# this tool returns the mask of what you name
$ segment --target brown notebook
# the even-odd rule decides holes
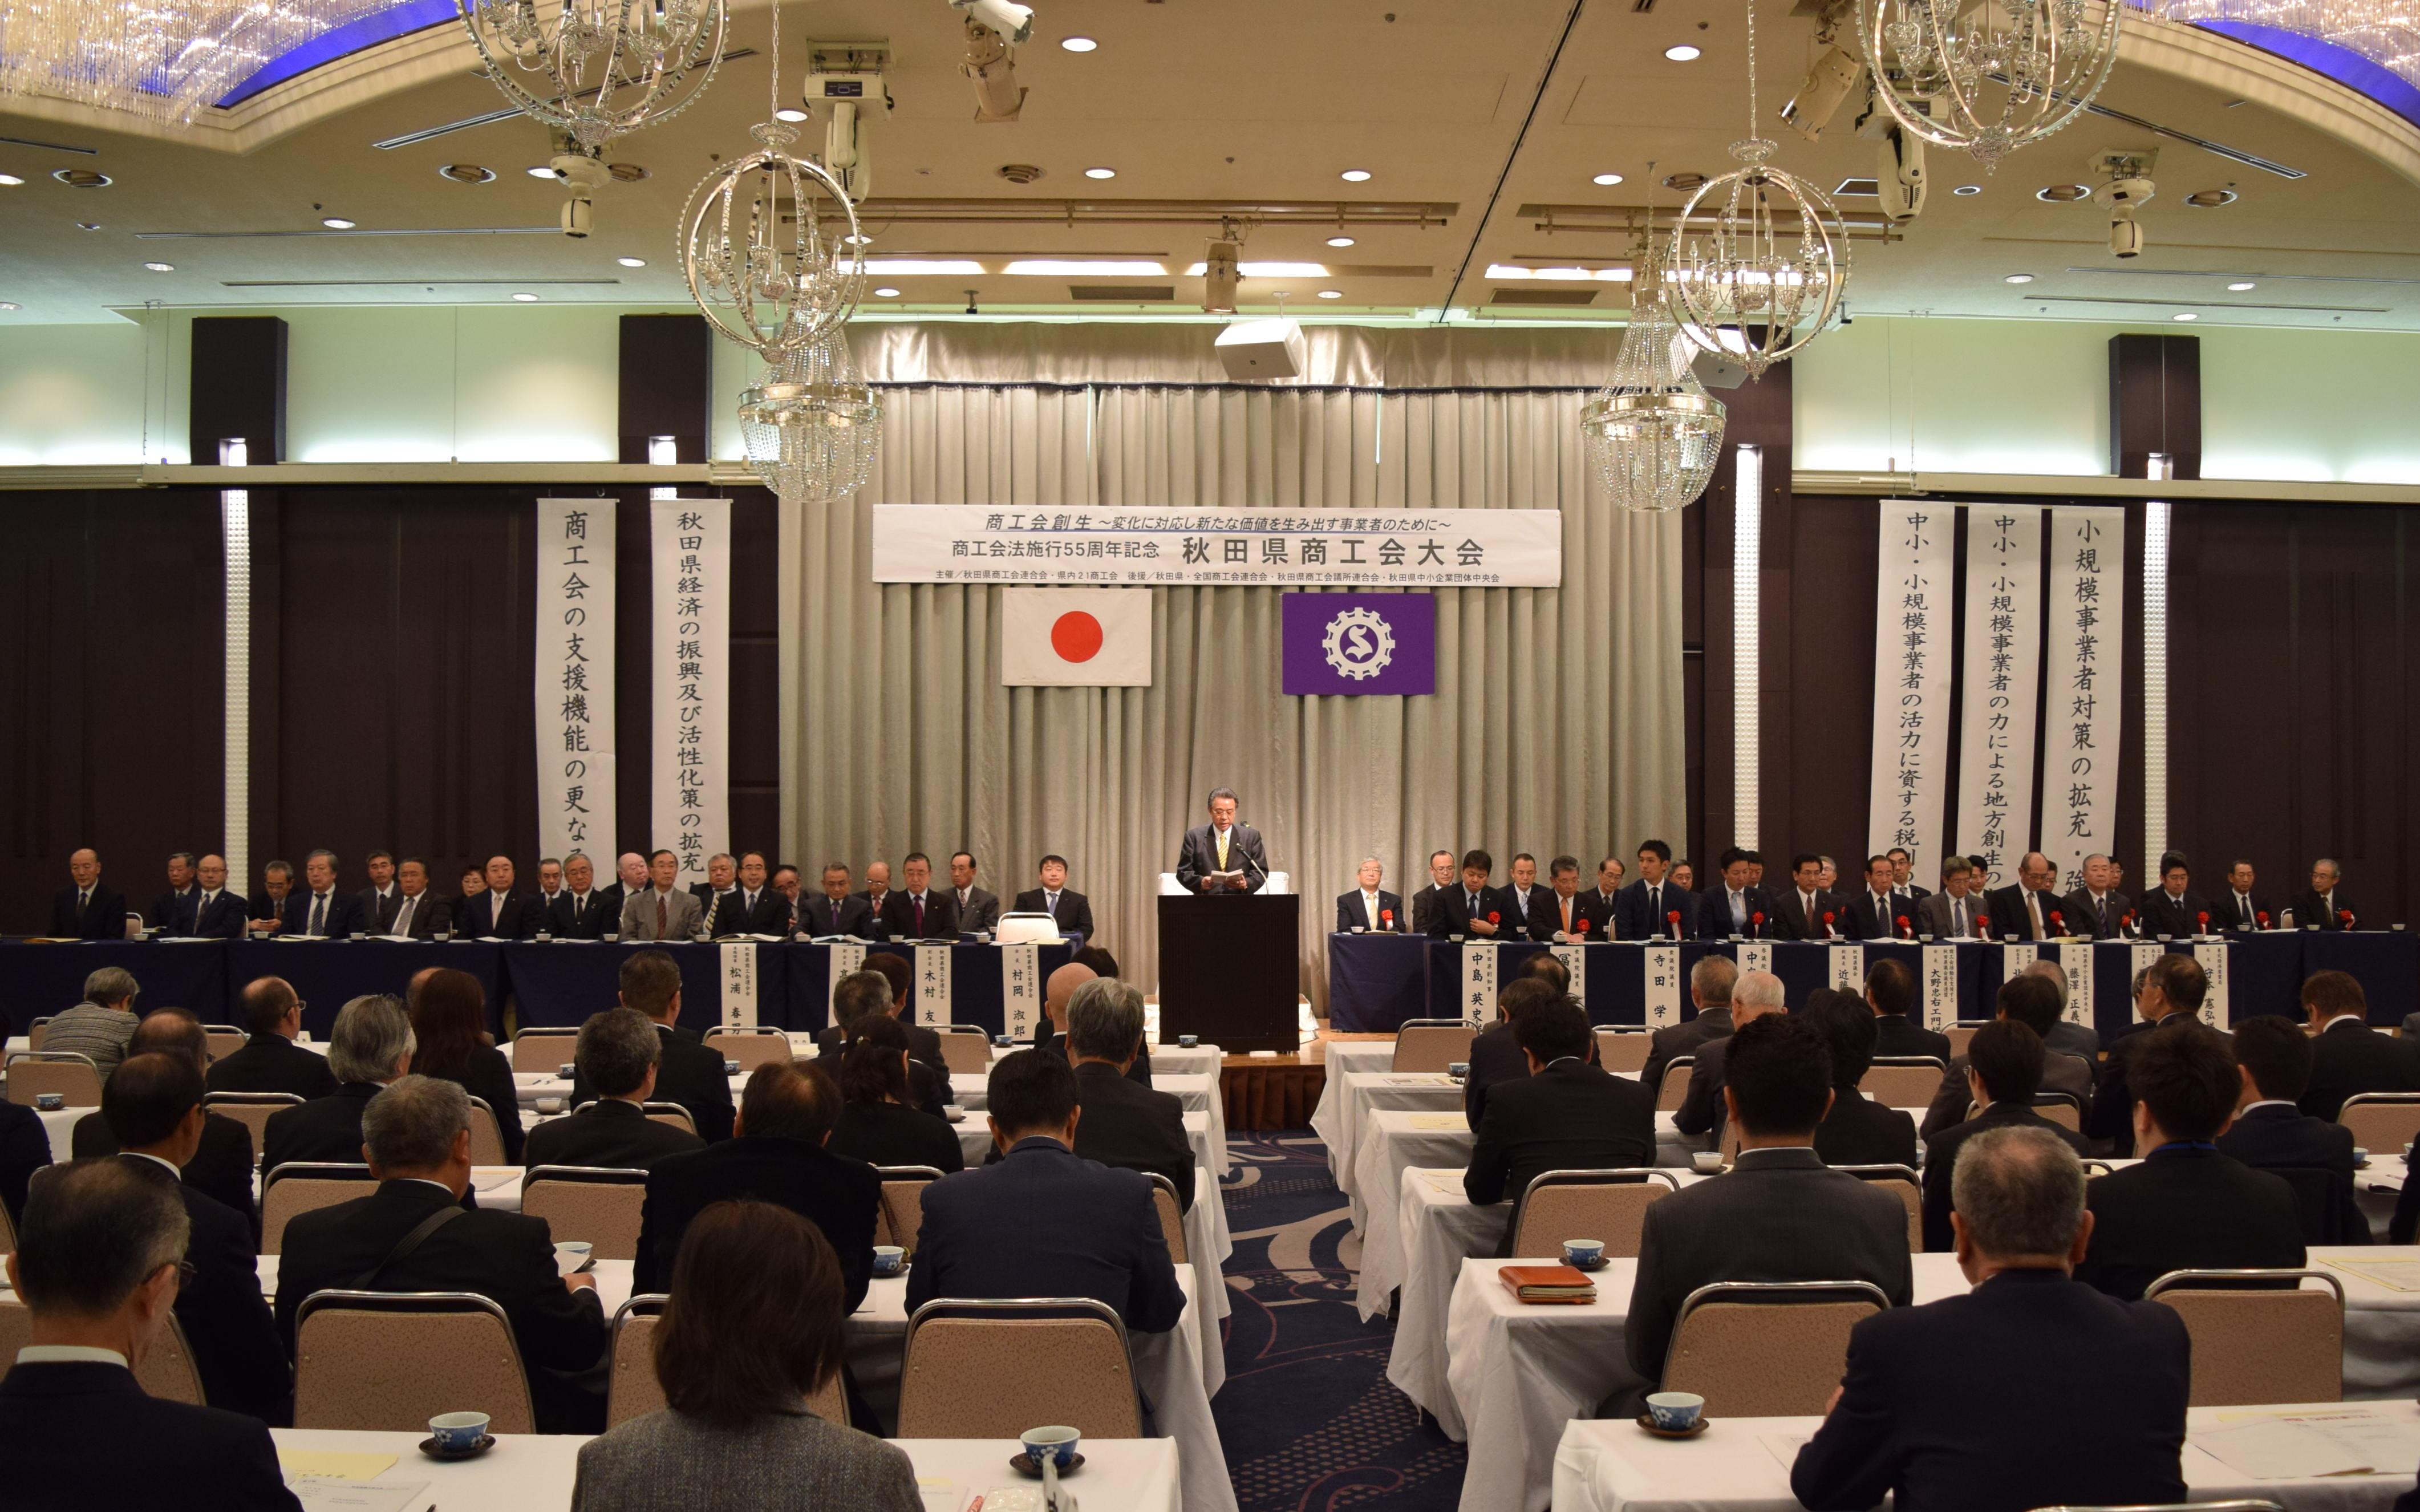
[[[1586,1274],[1568,1265],[1506,1266],[1498,1268],[1499,1280],[1524,1303],[1586,1303],[1595,1301],[1595,1286]]]

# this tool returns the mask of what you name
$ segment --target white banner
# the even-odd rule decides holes
[[[1958,947],[1950,944],[1930,944],[1922,946],[1924,1006],[1923,1019],[1925,1027],[1936,1032],[1945,1031],[1959,1019],[1958,963]]]
[[[708,858],[728,847],[728,709],[731,558],[728,500],[654,500],[651,505],[651,612],[652,646],[651,837],[678,856],[683,883],[706,881]]]
[[[1415,586],[1559,586],[1562,530],[1559,511],[1534,508],[1425,509],[1345,513],[1153,507],[1004,509],[986,506],[876,505],[873,511],[872,576],[876,583],[973,583]]]
[[[2067,1021],[2097,1029],[2094,998],[2093,943],[2089,941],[2064,940],[2052,946],[2069,980],[2069,1004],[2064,1017]]]
[[[827,1022],[831,1022],[831,1005],[838,981],[862,969],[867,950],[863,943],[843,943],[829,945],[827,992]]]
[[[2142,942],[2130,943],[2130,974],[2139,974],[2145,972],[2166,952],[2166,947],[2160,943]]]
[[[1565,967],[1569,976],[1569,992],[1585,1005],[1586,1000],[1586,952],[1583,946],[1559,944],[1551,947],[1553,954]]]
[[[2002,983],[2011,980],[2033,964],[2039,958],[2039,947],[2031,943],[2004,944],[2002,952],[2003,975]]]
[[[1886,500],[1881,504],[1876,612],[1875,668],[1868,850],[1872,854],[1902,847],[1916,858],[1920,875],[1931,877],[1938,867],[1949,758],[1956,506],[1935,501]]]
[[[1466,943],[1461,949],[1462,979],[1461,1005],[1463,1019],[1472,1026],[1482,1027],[1493,1021],[1497,992],[1497,947],[1493,944]]]
[[[1043,989],[1038,961],[1038,945],[1026,943],[1001,946],[1004,1031],[1021,1044],[1031,1038],[1042,1013]]]
[[[914,1021],[920,1025],[939,1029],[952,1022],[953,999],[953,945],[918,943],[914,948]]]
[[[2090,854],[2107,852],[2116,841],[2125,623],[2124,514],[2121,507],[2054,507],[2046,640],[2048,707],[2043,724],[2043,851],[2059,872],[2063,890],[2083,886],[2083,861]]]
[[[1680,947],[1669,944],[1650,944],[1642,947],[1642,976],[1646,1022],[1651,1031],[1679,1024],[1683,976]]]
[[[1761,971],[1769,973],[1773,971],[1774,946],[1770,940],[1742,941],[1737,947],[1737,965],[1740,972]]]
[[[1827,951],[1829,985],[1835,989],[1862,994],[1866,968],[1864,948],[1860,943],[1832,944]]]
[[[2224,941],[2195,943],[2192,954],[2206,973],[2208,989],[2200,1013],[2201,1022],[2211,1027],[2231,1026],[2232,1021],[2228,993],[2229,944]]]
[[[615,684],[615,500],[591,498],[537,500],[535,612],[534,702],[540,854],[558,857],[597,847],[599,875],[611,869],[616,794]]]
[[[719,945],[721,1022],[724,1028],[753,1028],[759,1021],[756,948],[752,942],[729,942]]]
[[[1978,506],[1968,508],[1958,811],[1952,840],[1962,853],[1983,855],[1991,887],[2012,881],[2017,861],[2031,845],[2040,654],[2041,511],[2040,507]]]

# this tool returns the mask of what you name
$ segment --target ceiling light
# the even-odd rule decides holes
[[[885,274],[894,276],[912,276],[982,274],[986,271],[981,263],[970,259],[882,257],[868,257],[863,264],[867,274]]]
[[[1571,266],[1535,268],[1522,265],[1490,264],[1486,275],[1492,279],[1512,281],[1590,281],[1626,283],[1632,280],[1632,270],[1627,267],[1590,268]]]
[[[640,257],[625,256],[616,258],[617,263],[622,267],[636,269],[647,266],[647,260]]]
[[[2253,290],[2257,285],[2251,281],[2239,281],[2230,283],[2226,287],[2229,291],[2240,292]]]
[[[2034,281],[2036,275],[2028,273],[2012,273],[2005,277],[2004,282],[2013,285],[2022,285],[2028,284]]]
[[[2232,189],[2217,189],[2197,192],[2185,196],[2185,204],[2195,208],[2218,208],[2234,203],[2240,197]]]
[[[1371,171],[1364,169],[1356,168],[1343,171],[1340,176],[1342,180],[1356,183],[1367,181],[1372,178]]]
[[[77,223],[78,229],[87,231],[98,231],[102,228],[101,223],[81,222]]]
[[[2072,203],[2090,197],[2091,190],[2086,185],[2071,183],[2047,186],[2036,192],[2036,197],[2042,201],[2055,203]]]
[[[143,268],[153,273],[163,273],[175,272],[174,264],[154,261],[143,263]]]
[[[1063,50],[1078,54],[1094,52],[1099,44],[1092,38],[1080,36],[1072,36],[1063,39],[1060,44]]]
[[[352,220],[338,216],[323,217],[321,224],[330,229],[346,230],[354,228],[357,223]]]
[[[1011,261],[1001,271],[1007,275],[1034,276],[1165,276],[1167,272],[1163,264],[1156,260],[1030,258]]]
[[[1618,173],[1603,173],[1594,176],[1591,181],[1596,185],[1608,187],[1621,184],[1624,181],[1624,177]]]
[[[525,303],[537,303],[540,297],[535,292],[515,292],[511,297],[515,302]]]
[[[783,107],[774,112],[775,118],[783,122],[796,123],[807,120],[810,115],[807,111],[794,107]]]
[[[1347,248],[1356,244],[1356,239],[1349,236],[1339,235],[1326,239],[1326,244],[1332,248]]]
[[[1701,56],[1701,50],[1696,46],[1688,44],[1680,44],[1665,49],[1664,56],[1668,60],[1679,62],[1694,61]]]
[[[901,292],[898,288],[885,286],[876,288],[873,291],[877,297],[886,298],[896,298],[900,297]]]
[[[1341,290],[1333,289],[1323,289],[1318,291],[1318,297],[1324,299],[1339,299],[1342,297]]]
[[[107,187],[114,181],[106,175],[94,170],[82,168],[62,168],[54,170],[52,177],[58,181],[72,187],[83,189]]]
[[[23,180],[17,176],[6,174],[0,174],[0,186],[13,187],[22,185]]]
[[[2193,312],[2180,312],[2172,316],[2172,320],[2190,322],[2197,320],[2197,314]]]
[[[1117,177],[1114,169],[1103,166],[1095,166],[1084,170],[1084,176],[1089,179],[1109,179]]]
[[[1953,195],[1961,196],[1969,196],[1979,195],[1982,191],[1982,186],[1969,183],[1958,185],[1952,190]]]
[[[556,179],[559,176],[553,167],[546,165],[532,165],[525,170],[531,178],[544,179]]]
[[[1329,276],[1330,271],[1326,264],[1313,262],[1240,262],[1237,267],[1238,275],[1247,278],[1313,278]],[[1187,269],[1187,276],[1205,276],[1207,272],[1206,262],[1196,262]]]
[[[22,306],[15,302],[0,301],[0,312],[18,311]]]
[[[480,184],[493,181],[497,175],[491,170],[480,165],[462,164],[454,164],[442,166],[438,170],[441,176],[453,181],[467,184]]]

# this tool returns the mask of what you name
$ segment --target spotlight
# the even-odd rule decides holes
[[[1342,298],[1342,290],[1334,289],[1323,289],[1318,291],[1318,298],[1331,300]]]
[[[525,170],[528,176],[541,179],[552,179],[559,177],[552,166],[532,165]]]
[[[1239,245],[1232,241],[1220,241],[1209,243],[1205,258],[1202,307],[1207,313],[1232,314],[1236,311],[1239,278],[1238,260]]]
[[[900,298],[901,291],[895,288],[886,286],[876,288],[873,291],[878,298]]]
[[[777,120],[794,124],[805,121],[809,118],[809,112],[794,107],[783,107],[773,112]]]
[[[1110,179],[1116,178],[1116,170],[1102,165],[1084,169],[1084,177],[1092,179],[1102,180]]]
[[[975,118],[980,124],[1017,120],[1026,91],[1017,86],[1009,38],[978,19],[971,5],[965,27],[965,57],[959,70],[973,85],[978,108]]]
[[[2028,284],[2034,281],[2036,275],[2028,273],[2013,273],[2004,277],[2004,282],[2012,285],[2022,285]]]
[[[22,178],[8,174],[0,174],[0,187],[10,187],[21,186],[23,182]]]
[[[871,138],[865,128],[870,120],[887,118],[893,105],[882,70],[888,54],[869,46],[861,49],[814,50],[802,98],[809,107],[820,103],[827,108],[823,163],[839,179],[851,201],[862,202],[871,193]]]
[[[1843,105],[1859,88],[1867,72],[1862,59],[1835,44],[1829,46],[1815,59],[1793,99],[1781,109],[1782,118],[1809,141],[1818,140]]]
[[[618,264],[626,268],[637,269],[647,266],[646,259],[628,256],[615,258]]]

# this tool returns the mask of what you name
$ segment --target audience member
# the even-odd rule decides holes
[[[850,1024],[848,1043],[841,1057],[838,1080],[844,1102],[826,1147],[833,1154],[877,1166],[929,1166],[946,1174],[963,1169],[963,1146],[953,1126],[911,1101],[910,1060],[907,1029],[886,1012],[862,1013]]]
[[[2171,1270],[2300,1268],[2306,1258],[2293,1191],[2274,1174],[2250,1169],[2213,1144],[2236,1107],[2241,1078],[2223,1037],[2196,1023],[2134,1037],[2128,1068],[2134,1099],[2132,1119],[2134,1146],[2146,1152],[2140,1163],[2093,1181],[2087,1197],[2096,1226],[2076,1277],[2123,1301],[2140,1297],[2149,1282]],[[2163,960],[2190,960],[2189,957],[2169,954]]]
[[[818,1033],[819,1056],[828,1062],[826,1069],[836,1076],[850,1027],[861,1015],[882,1012],[894,1019],[907,1036],[910,1052],[910,1089],[916,1106],[936,1117],[945,1117],[945,1108],[955,1101],[949,1066],[937,1031],[913,1021],[910,1004],[915,983],[914,968],[906,955],[887,951],[869,953],[862,969],[835,983],[832,1006],[833,1023]]]
[[[275,1312],[281,1335],[293,1348],[302,1301],[320,1289],[468,1292],[486,1297],[504,1311],[525,1368],[540,1432],[596,1432],[602,1426],[602,1397],[582,1379],[601,1362],[608,1336],[592,1275],[560,1276],[547,1223],[525,1214],[460,1207],[470,1180],[470,1098],[456,1081],[414,1074],[400,1078],[370,1099],[363,1113],[363,1142],[377,1189],[362,1198],[296,1215],[287,1225],[280,1260]]]
[[[412,1029],[402,999],[382,994],[355,997],[339,1011],[331,1037],[328,1060],[338,1085],[331,1095],[271,1115],[263,1130],[261,1169],[266,1177],[281,1165],[296,1161],[333,1161],[359,1163],[363,1161],[362,1110],[381,1088],[409,1071],[414,1048]]]
[[[44,1052],[72,1052],[89,1057],[104,1083],[123,1057],[136,1025],[135,1001],[140,990],[132,974],[121,967],[101,967],[86,976],[82,1003],[50,1019],[39,1049]]]
[[[988,1115],[995,1144],[1005,1157],[998,1163],[947,1177],[924,1189],[916,1260],[909,1273],[905,1305],[910,1311],[936,1298],[1094,1297],[1118,1311],[1129,1333],[1164,1333],[1179,1324],[1186,1304],[1147,1181],[1140,1173],[1107,1168],[1073,1153],[1080,1114],[1077,1075],[1055,1055],[1019,1050],[999,1059],[988,1075]]]
[[[576,1069],[597,1097],[566,1116],[542,1121],[527,1131],[523,1152],[526,1164],[649,1170],[661,1159],[704,1148],[703,1141],[695,1133],[647,1117],[644,1105],[654,1094],[663,1045],[653,1023],[634,1009],[617,1006],[591,1016],[581,1027],[574,1049]]]
[[[2050,1036],[2058,1024],[2059,1001],[2057,986],[2044,976],[2024,971],[2002,984],[1996,995],[1995,1020],[2021,1023],[2035,1033],[2046,1048],[2036,1091],[2064,1092],[2076,1099],[2079,1124],[2090,1105],[2095,1066],[2091,1059],[2049,1049]],[[1966,1055],[1951,1059],[1918,1130],[1927,1142],[1949,1128],[1967,1120],[1969,1107],[1977,1101],[1971,1094]]]
[[[1693,1052],[1695,1058],[1691,1078],[1674,1119],[1682,1134],[1712,1137],[1718,1145],[1727,1115],[1723,1088],[1730,1036],[1702,1040]],[[1738,1028],[1761,1017],[1786,1011],[1784,988],[1778,977],[1770,972],[1752,971],[1738,977],[1731,989],[1731,1019]],[[1660,1083],[1647,1083],[1652,1096]]]
[[[2298,1102],[2304,1115],[2334,1121],[2347,1098],[2363,1092],[2420,1092],[2420,1048],[2368,1027],[2366,993],[2357,980],[2346,973],[2332,970],[2315,973],[2304,984],[2302,994],[2312,1037],[2309,1081]]]
[[[238,997],[248,1037],[243,1047],[210,1065],[207,1083],[210,1092],[281,1093],[311,1099],[331,1095],[338,1085],[326,1056],[301,1047],[296,1041],[301,1033],[303,1004],[285,978],[265,975],[244,986]]]
[[[195,1154],[181,1163],[183,1183],[221,1203],[241,1216],[256,1248],[259,1222],[254,1192],[254,1146],[250,1128],[237,1120],[215,1113],[207,1116]],[[143,1018],[128,1047],[129,1055],[152,1052],[171,1053],[190,1063],[197,1077],[205,1075],[209,1061],[207,1034],[194,1015],[181,1008],[161,1008]],[[77,1121],[71,1138],[71,1152],[76,1159],[104,1157],[118,1153],[121,1146],[109,1115],[106,1087],[101,1110]]]
[[[2354,1193],[2355,1161],[2352,1131],[2340,1124],[2305,1114],[2296,1106],[2311,1074],[2316,1043],[2298,1021],[2274,1015],[2257,1013],[2238,1022],[2229,1039],[2242,1082],[2233,1122],[2215,1141],[2218,1149],[2251,1167],[2273,1173],[2294,1189],[2306,1244],[2367,1243],[2370,1230]]]
[[[1865,997],[1877,1021],[1877,1039],[1874,1054],[1879,1057],[1935,1057],[1946,1064],[1953,1053],[1947,1036],[1925,1028],[1910,1016],[1916,1004],[1916,987],[1913,972],[1904,962],[1890,958],[1876,961],[1868,973]]]
[[[689,1112],[699,1137],[710,1145],[731,1137],[734,1115],[730,1081],[721,1052],[704,1044],[696,1031],[678,1025],[682,1000],[679,968],[668,951],[649,950],[633,953],[623,961],[618,979],[620,1004],[647,1017],[655,1025],[661,1045],[653,1100],[675,1102]],[[577,1108],[598,1095],[586,1082],[576,1064],[571,1105]]]
[[[1122,974],[1120,962],[1109,950],[1087,939],[1085,943],[1071,955],[1069,962],[1089,968],[1097,978],[1119,978]],[[1134,1061],[1127,1068],[1126,1079],[1149,1089],[1154,1084],[1150,1045],[1146,1042],[1140,1046]],[[1063,1044],[1059,1050],[1064,1054]]]
[[[1592,1032],[1584,1010],[1570,995],[1549,995],[1523,1005],[1512,1024],[1528,1076],[1498,1085],[1480,1124],[1464,1183],[1466,1196],[1474,1205],[1488,1206],[1512,1197],[1516,1205],[1497,1253],[1509,1255],[1529,1182],[1544,1171],[1642,1167],[1654,1163],[1654,1098],[1640,1084],[1587,1062],[1586,1053]]]
[[[2037,1026],[2048,1052],[2083,1059],[2088,1068],[2097,1070],[2102,1050],[2100,1034],[2089,1024],[2071,1021],[2066,1018],[2070,1001],[2071,985],[2063,965],[2055,958],[2041,956],[2018,974],[2039,977],[2050,983],[2056,993],[2055,1016],[2046,1034]],[[2055,1071],[2046,1071],[2046,1085],[2055,1085]]]
[[[660,1160],[649,1174],[634,1270],[634,1294],[659,1290],[671,1276],[684,1234],[696,1216],[716,1202],[743,1198],[770,1201],[799,1213],[821,1230],[837,1256],[845,1281],[845,1311],[853,1313],[869,1287],[880,1179],[870,1164],[833,1154],[825,1147],[840,1110],[840,1092],[828,1073],[814,1063],[777,1062],[758,1067],[747,1082],[732,1137],[708,1148]]]
[[[1734,1032],[1734,1005],[1740,973],[1730,958],[1709,953],[1700,958],[1690,973],[1689,990],[1695,1017],[1652,1033],[1648,1057],[1638,1080],[1652,1096],[1659,1093],[1666,1070],[1672,1061],[1683,1056],[1697,1056],[1702,1065],[1701,1048]]]
[[[2188,1334],[2179,1315],[2156,1303],[2114,1302],[2071,1278],[2093,1236],[2083,1169],[2071,1150],[2038,1128],[1987,1130],[1968,1143],[1954,1177],[1955,1252],[1973,1290],[1917,1307],[1895,1308],[1857,1322],[1851,1335],[1844,1378],[1822,1426],[1798,1453],[1790,1480],[1799,1504],[1817,1512],[1861,1512],[1889,1497],[1896,1512],[2024,1512],[2026,1508],[2093,1504],[2175,1504],[2188,1495],[2180,1466],[2190,1383]]]
[[[1474,1037],[1466,1055],[1467,1071],[1464,1090],[1466,1123],[1475,1131],[1481,1126],[1492,1087],[1526,1079],[1531,1074],[1516,1037],[1514,1023],[1519,1014],[1530,1007],[1555,1001],[1562,994],[1544,979],[1523,974],[1503,984],[1497,995],[1496,1021]],[[1541,955],[1531,959],[1551,959],[1551,955]]]
[[[1067,1009],[1074,993],[1081,985],[1098,976],[1090,967],[1072,961],[1049,974],[1045,984],[1044,1017],[1035,1026],[1032,1047],[1065,1058],[1064,1037]]]
[[[1125,1074],[1141,1050],[1144,1029],[1143,995],[1133,984],[1108,977],[1098,977],[1078,987],[1069,1003],[1066,1044],[1077,1081],[1081,1117],[1072,1146],[1075,1156],[1108,1166],[1162,1176],[1173,1186],[1181,1208],[1189,1210],[1195,1196],[1196,1161],[1178,1097],[1135,1084]]]
[[[12,1224],[22,1218],[28,1184],[36,1173],[51,1163],[52,1152],[47,1129],[33,1106],[0,1100],[0,1202]]]
[[[476,977],[460,970],[438,968],[417,973],[410,988],[409,1007],[415,1043],[411,1065],[415,1073],[456,1082],[487,1106],[498,1126],[505,1165],[523,1164],[524,1133],[511,1062],[486,1033],[484,992]]]
[[[1829,1052],[1834,1092],[1832,1106],[1814,1134],[1813,1148],[1827,1165],[1900,1165],[1914,1169],[1916,1163],[1916,1130],[1915,1120],[1904,1112],[1883,1105],[1864,1096],[1858,1084],[1871,1065],[1879,1037],[1876,1017],[1863,1005],[1837,993],[1823,1003],[1811,1005],[1804,1016],[1823,1038]]]
[[[7,1466],[8,1501],[30,1508],[105,1508],[112,1512],[300,1512],[300,1503],[285,1486],[274,1445],[263,1422],[231,1411],[174,1402],[147,1394],[132,1372],[165,1327],[179,1287],[191,1224],[178,1193],[115,1160],[81,1161],[45,1174],[30,1192],[16,1250],[6,1257],[7,1277],[29,1314],[30,1339],[0,1383],[0,1463]]]
[[[2081,1157],[2089,1151],[2081,1134],[2055,1124],[2031,1107],[2049,1057],[2030,1025],[2014,1016],[2005,1014],[1978,1031],[1960,1065],[1965,1080],[1964,1105],[1978,1112],[1927,1137],[1927,1161],[1923,1177],[1925,1250],[1943,1253],[1951,1247],[1955,1164],[1966,1141],[1992,1129],[2015,1127],[2047,1129]],[[2036,981],[2025,990],[2047,996],[2047,986]]]
[[[777,1204],[744,1200],[714,1203],[690,1223],[673,1267],[669,1301],[654,1335],[653,1365],[668,1409],[626,1421],[581,1448],[571,1499],[573,1512],[690,1512],[691,1508],[828,1507],[876,1512],[921,1512],[923,1505],[912,1462],[896,1446],[805,1411],[803,1400],[826,1387],[841,1368],[844,1351],[843,1274],[830,1245],[811,1223]]]
[[[2131,1061],[2141,1049],[2156,1039],[2198,1025],[2197,1014],[2208,990],[2208,977],[2199,963],[2189,954],[2172,952],[2161,954],[2137,980],[2135,1005],[2143,1020],[2112,1037],[2084,1130],[2091,1139],[2110,1141],[2118,1157],[2135,1154],[2133,1121],[2136,1094],[2131,1076]],[[2201,1139],[2212,1137],[2225,1121],[2223,1115]]]

